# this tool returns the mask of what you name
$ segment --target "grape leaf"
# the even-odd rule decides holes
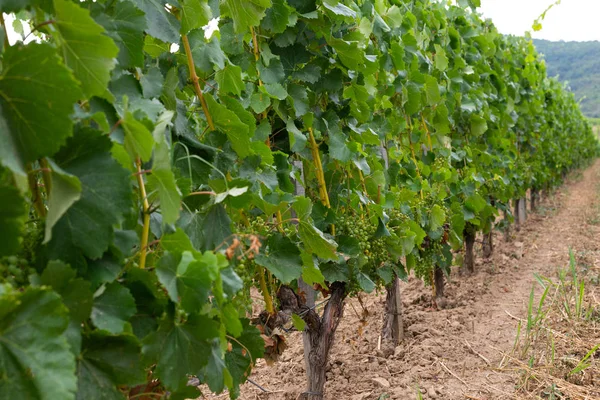
[[[72,123],[69,117],[73,110],[74,105],[81,93],[72,75],[59,59],[54,48],[47,44],[37,44],[33,43],[26,46],[12,46],[6,49],[3,55],[3,68],[0,77],[0,111],[4,117],[5,129],[0,129],[0,162],[13,170],[22,172],[26,163],[55,153],[72,133]],[[44,64],[44,69],[39,68]]]
[[[291,8],[287,5],[285,0],[273,0],[273,5],[266,10],[266,15],[261,24],[261,26],[270,31],[274,33],[280,33],[284,32],[289,22],[289,18],[291,13]]]
[[[68,0],[53,0],[56,12],[56,21],[55,25],[61,37],[61,47],[66,63],[73,71],[75,76],[79,81],[85,98],[97,96],[112,100],[112,96],[108,90],[107,85],[110,79],[110,72],[114,68],[119,49],[110,37],[105,35],[105,29],[91,18],[89,11]]]
[[[134,0],[135,4],[145,13],[147,27],[146,32],[151,36],[164,42],[171,43],[178,43],[180,38],[180,23],[174,16],[165,9],[167,1],[163,0]]]
[[[123,219],[131,206],[131,188],[129,182],[129,173],[112,158],[110,153],[111,143],[109,138],[99,132],[89,128],[85,128],[78,131],[74,137],[70,138],[67,145],[54,157],[55,163],[68,173],[78,178],[82,186],[81,198],[71,206],[55,225],[52,231],[52,238],[48,244],[51,259],[60,259],[71,262],[64,257],[70,256],[73,246],[80,248],[86,256],[94,259],[102,256],[111,242],[113,234],[113,225]]]
[[[318,229],[314,226],[302,220],[299,226],[299,235],[305,247],[310,251],[319,257],[326,260],[332,260],[337,258],[336,252],[337,244],[332,240],[325,237],[323,232]]]
[[[229,14],[234,23],[234,28],[237,33],[246,32],[250,27],[257,26],[265,15],[265,10],[271,6],[271,0],[223,0],[221,4],[223,14]]]
[[[119,334],[124,331],[130,317],[134,315],[136,311],[135,301],[129,290],[117,282],[114,282],[107,285],[102,293],[97,296],[94,300],[94,304],[92,309],[91,318],[96,327],[114,334]]]
[[[227,64],[224,68],[216,72],[215,78],[219,86],[219,94],[226,94],[231,93],[240,96],[245,87],[244,83],[242,79],[242,71],[240,67],[232,64]]]
[[[143,55],[144,39],[144,32],[147,28],[145,14],[140,10],[131,2],[127,0],[114,2],[114,7],[108,10],[93,15],[96,21],[105,28],[108,36],[112,38],[119,49],[118,58],[119,66],[123,68],[139,67],[143,67],[144,59]]]
[[[46,218],[44,243],[48,243],[51,239],[53,227],[58,221],[75,202],[80,199],[82,190],[81,183],[78,178],[64,171],[50,160],[52,168],[51,178],[52,180],[52,187],[49,195],[48,206],[48,212]]]
[[[77,370],[78,383],[77,400],[99,399],[106,400],[124,400],[123,394],[119,389],[120,385],[134,386],[146,382],[146,375],[141,358],[140,344],[134,336],[127,334],[115,336],[104,332],[95,331],[83,336],[82,351],[78,361]]]
[[[217,102],[215,100],[210,94],[206,94],[205,96],[209,111],[216,127],[218,129],[226,134],[233,148],[240,157],[244,158],[251,154],[252,154],[250,142],[249,129],[247,125],[242,122],[236,114]]]
[[[59,399],[74,400],[77,386],[75,374],[75,359],[63,334],[68,324],[68,312],[57,294],[45,288],[28,288],[23,292],[12,291],[9,285],[0,286],[0,350],[0,392],[2,397],[8,399],[28,399],[51,400]]]
[[[187,375],[195,374],[208,363],[208,359],[211,348],[211,340],[219,336],[219,324],[215,321],[206,317],[192,313],[186,322],[180,323],[167,318],[162,321],[157,331],[151,334],[143,340],[143,352],[146,358],[152,363],[156,363],[156,374],[169,390],[177,390],[187,384]]]
[[[181,34],[186,34],[191,30],[200,28],[204,26],[208,23],[212,13],[210,8],[206,1],[207,0],[179,0],[181,11]]]
[[[300,256],[300,251],[289,238],[285,237],[280,234],[276,234],[269,237],[265,244],[268,252],[259,254],[255,258],[256,263],[268,269],[278,279],[284,284],[287,284],[301,276],[302,272],[302,260]]]

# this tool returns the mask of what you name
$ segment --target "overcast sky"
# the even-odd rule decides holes
[[[553,40],[577,41],[600,40],[600,25],[598,21],[600,17],[600,0],[562,0],[561,4],[554,7],[547,14],[545,19],[542,23],[543,27],[541,31],[533,33],[534,38]],[[531,31],[533,22],[554,0],[481,0],[481,7],[479,11],[486,17],[492,19],[500,32],[507,34],[523,35],[525,31]]]

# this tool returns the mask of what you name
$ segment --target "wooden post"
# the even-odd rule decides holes
[[[483,246],[482,244],[483,256],[485,258],[489,258],[492,256],[493,252],[493,226],[488,233],[484,233],[483,238]]]
[[[504,218],[504,239],[506,242],[510,241],[510,229],[511,227],[509,215],[508,211],[504,210],[503,212]],[[510,202],[509,205],[510,207]]]
[[[386,299],[384,319],[381,335],[384,340],[385,340],[394,348],[403,340],[404,336],[402,312],[402,303],[401,298],[400,279],[394,274],[392,282],[386,286]],[[389,168],[389,161],[387,151],[384,142],[380,141],[380,151],[386,170]]]
[[[521,225],[525,223],[527,218],[526,198],[521,198],[517,200],[518,213],[519,221],[519,225]]]
[[[435,305],[439,308],[444,308],[446,304],[444,293],[445,286],[444,275],[444,271],[440,267],[436,265],[434,269],[433,283],[435,291]]]
[[[532,213],[536,211],[538,199],[539,199],[539,192],[536,188],[532,188],[530,192],[531,193],[530,208],[530,209]]]
[[[462,269],[461,267],[461,273],[464,275],[469,275],[474,273],[474,252],[475,234],[474,229],[468,222],[464,232],[465,251],[464,264]]]

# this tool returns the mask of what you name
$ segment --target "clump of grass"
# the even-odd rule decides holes
[[[559,269],[554,279],[536,275],[537,284],[532,287],[528,303],[527,319],[519,320],[515,342],[511,354],[507,354],[500,366],[505,368],[512,367],[519,373],[518,391],[529,397],[545,399],[600,399],[600,304],[595,292],[599,289],[596,281],[592,280],[591,267],[583,268],[578,264],[574,252],[570,251],[569,264],[567,268]]]

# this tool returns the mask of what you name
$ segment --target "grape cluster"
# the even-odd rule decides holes
[[[357,240],[361,251],[367,259],[367,268],[377,268],[383,263],[390,260],[390,256],[388,251],[386,242],[384,238],[373,238],[376,231],[376,226],[372,225],[368,219],[358,217],[346,216],[338,219],[337,229],[339,234],[349,236]]]
[[[26,259],[15,256],[8,256],[0,259],[0,283],[8,283],[15,287],[19,287],[28,283],[28,276],[36,272],[34,268],[30,267],[28,262]]]

